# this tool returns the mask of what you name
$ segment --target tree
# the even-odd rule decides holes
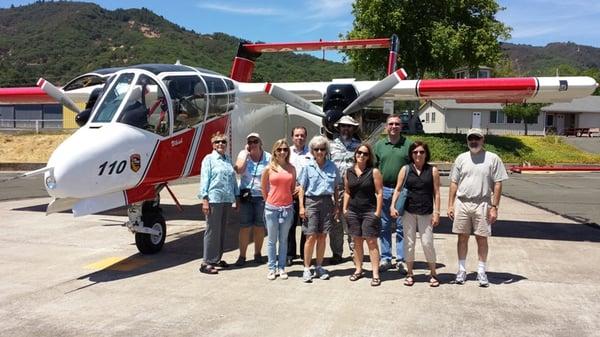
[[[353,5],[354,22],[352,30],[346,34],[347,38],[357,39],[365,38],[388,37],[397,33],[400,42],[398,60],[399,64],[406,69],[411,77],[443,76],[450,77],[455,68],[468,66],[472,71],[481,65],[493,65],[500,57],[501,51],[498,39],[510,39],[510,28],[495,19],[495,14],[501,9],[495,0],[434,0],[428,1],[406,0],[356,0]],[[347,54],[356,71],[378,77],[385,73],[388,51],[382,50],[353,51],[348,49]]]
[[[545,105],[538,103],[524,103],[522,104],[507,104],[503,109],[506,115],[514,119],[522,120],[524,124],[525,135],[529,134],[528,133],[528,124],[536,123],[541,109]]]

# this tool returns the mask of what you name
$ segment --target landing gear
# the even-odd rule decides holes
[[[135,240],[138,250],[143,254],[153,254],[159,252],[162,248],[164,244],[166,236],[166,224],[161,209],[158,205],[158,199],[141,203],[132,204],[128,209],[129,220],[126,225],[135,235]]]

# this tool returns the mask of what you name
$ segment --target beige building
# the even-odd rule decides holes
[[[545,116],[545,123],[547,130],[551,128],[558,134],[565,134],[566,129],[581,128],[600,128],[600,96],[589,96],[584,98],[575,99],[568,103],[554,103],[541,109]]]

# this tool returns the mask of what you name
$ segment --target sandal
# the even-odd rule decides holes
[[[372,278],[371,282],[371,286],[374,287],[379,286],[381,284],[381,280],[378,278]]]
[[[429,283],[430,287],[439,287],[440,283],[439,278],[438,280],[437,276],[431,275],[431,277]]]
[[[409,287],[414,285],[414,280],[413,275],[408,275],[405,279],[404,284],[405,286],[409,286]]]
[[[200,270],[200,272],[213,275],[218,274],[218,270],[212,265],[208,264],[202,264],[199,270]]]
[[[356,281],[364,277],[365,273],[363,272],[358,272],[360,273],[355,273],[350,276],[349,279],[351,281]]]
[[[218,268],[219,267],[224,268],[229,268],[230,266],[226,261],[222,260],[217,263]]]

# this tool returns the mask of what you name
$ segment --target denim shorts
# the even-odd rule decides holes
[[[253,196],[249,202],[240,202],[240,227],[251,227],[253,226],[264,227],[265,222],[264,219],[264,211],[265,203],[262,197],[258,196]]]

